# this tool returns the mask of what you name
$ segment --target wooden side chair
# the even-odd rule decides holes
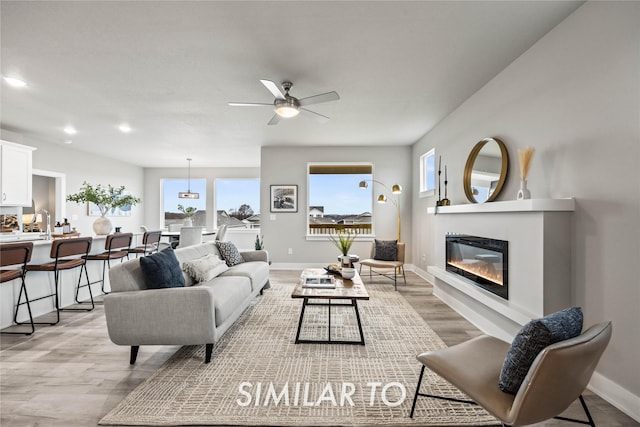
[[[60,272],[67,270],[71,270],[80,267],[80,271],[76,288],[76,300],[82,277],[83,269],[88,285],[89,281],[88,273],[86,269],[86,259],[84,258],[90,251],[93,239],[90,237],[77,237],[79,238],[59,239],[54,240],[51,245],[50,257],[54,261],[43,264],[27,264],[26,271],[37,271],[54,272],[54,293],[30,300],[34,301],[50,297],[54,297],[54,301],[56,310],[56,321],[52,323],[34,323],[53,325],[59,323],[60,317],[60,311],[91,311],[95,307],[90,288],[91,308],[87,309],[69,308],[60,308],[60,297],[61,293],[60,278]],[[28,298],[26,302],[20,304],[28,304]]]
[[[26,267],[31,258],[33,250],[33,242],[22,242],[18,243],[0,244],[0,267],[17,266],[20,268],[6,269],[0,269],[0,283],[10,282],[17,279],[21,280],[18,301],[20,303],[24,293],[31,330],[26,332],[3,331],[2,334],[10,334],[31,335],[35,330],[32,314],[25,283]],[[19,305],[16,305],[13,320],[13,324],[22,324],[17,322],[18,309]]]

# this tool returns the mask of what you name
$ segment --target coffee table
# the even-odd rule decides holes
[[[335,289],[319,288],[311,288],[303,287],[305,280],[308,275],[319,275],[326,274],[325,269],[304,269],[299,280],[291,295],[292,298],[296,298],[303,299],[302,307],[298,324],[295,343],[350,344],[354,344],[365,345],[361,322],[357,302],[359,300],[368,300],[369,296],[358,273],[351,279],[344,279],[337,275],[335,277]],[[350,306],[354,307],[360,338],[360,340],[333,340],[331,337],[331,306],[337,307],[346,306]],[[300,339],[300,333],[304,317],[305,310],[307,306],[324,306],[328,307],[328,338],[325,340],[318,340]],[[342,303],[332,304],[332,300],[349,300],[351,303]],[[326,300],[326,302],[311,302],[308,300]]]

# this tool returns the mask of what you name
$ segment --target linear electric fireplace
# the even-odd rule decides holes
[[[447,234],[446,239],[446,270],[470,280],[478,286],[503,298],[508,300],[508,241],[467,235]]]

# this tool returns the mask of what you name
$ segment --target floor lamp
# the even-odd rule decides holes
[[[398,242],[401,242],[401,215],[399,199],[402,192],[402,187],[398,184],[393,184],[390,190],[384,183],[374,179],[369,180],[365,180],[359,182],[359,188],[364,189],[368,188],[367,181],[369,181],[380,184],[386,189],[397,197],[390,199],[396,208],[397,214],[397,230],[398,236],[397,238]],[[389,200],[384,193],[378,194],[377,201],[379,203],[385,203]]]

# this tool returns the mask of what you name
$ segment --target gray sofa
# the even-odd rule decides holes
[[[109,275],[112,292],[104,297],[104,304],[108,332],[113,344],[131,346],[130,364],[135,363],[139,345],[193,345],[206,344],[205,364],[210,362],[213,346],[246,309],[254,298],[269,286],[268,254],[264,251],[249,251],[241,253],[246,262],[233,266],[218,276],[206,282],[195,283],[189,275],[183,271],[186,286],[177,288],[147,289],[143,277],[139,259],[134,259],[112,266]],[[176,249],[175,253],[182,267],[184,262],[201,258],[210,254],[220,255],[214,242]]]

